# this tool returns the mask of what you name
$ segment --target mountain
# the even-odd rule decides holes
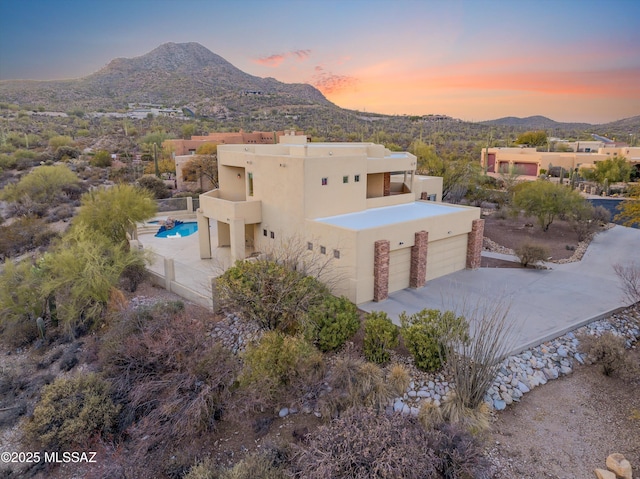
[[[490,126],[507,126],[532,130],[545,130],[558,128],[587,129],[593,125],[586,123],[568,123],[555,121],[540,115],[522,118],[514,117],[505,117],[494,120],[479,122],[482,124]]]
[[[140,57],[114,59],[107,66],[95,73],[81,79],[54,81],[30,81],[16,80],[0,81],[0,99],[9,102],[43,107],[48,110],[68,111],[73,108],[89,111],[103,109],[125,109],[128,103],[154,103],[170,106],[188,106],[205,114],[209,110],[232,110],[237,108],[254,107],[258,109],[291,105],[312,105],[334,107],[316,88],[307,84],[286,84],[271,78],[261,78],[245,73],[198,43],[167,43]]]

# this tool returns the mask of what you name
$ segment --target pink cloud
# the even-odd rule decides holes
[[[267,57],[259,58],[254,59],[253,61],[258,64],[261,65],[274,68],[279,66],[285,59],[285,56],[281,54],[275,54]]]
[[[313,77],[310,83],[317,88],[324,94],[334,94],[354,87],[358,83],[358,79],[352,76],[338,75],[324,70],[322,66],[319,65],[315,67],[316,74]]]
[[[310,56],[312,51],[309,49],[305,49],[303,50],[296,50],[288,52],[282,53],[273,54],[269,56],[265,57],[257,58],[253,59],[254,63],[272,68],[279,67],[283,62],[289,58],[294,58],[298,62],[303,62],[307,60]]]

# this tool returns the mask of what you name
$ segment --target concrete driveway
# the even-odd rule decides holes
[[[365,311],[384,311],[399,325],[398,315],[404,311],[411,314],[426,308],[452,310],[460,314],[479,304],[494,304],[498,300],[509,306],[509,319],[515,323],[513,353],[527,349],[598,319],[628,305],[623,298],[619,281],[612,266],[617,263],[627,264],[634,260],[640,262],[640,230],[618,226],[596,235],[581,261],[560,265],[548,263],[549,270],[510,268],[483,268],[476,270],[463,270],[428,282],[425,287],[418,289],[408,289],[392,293],[388,299],[382,302],[367,302],[358,306]]]

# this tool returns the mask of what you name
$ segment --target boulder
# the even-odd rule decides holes
[[[609,471],[601,469],[595,469],[595,474],[597,478],[598,479],[616,479],[616,478],[615,474]]]
[[[608,456],[606,460],[606,465],[608,469],[614,472],[617,477],[624,479],[632,479],[632,470],[631,465],[627,459],[623,455],[618,453],[615,453]]]

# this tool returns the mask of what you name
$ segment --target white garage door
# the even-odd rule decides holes
[[[467,243],[468,235],[465,234],[428,243],[427,258],[427,270],[426,277],[427,281],[466,268],[466,263]]]
[[[408,288],[410,283],[411,247],[395,250],[390,252],[389,267],[389,293],[403,289]]]

